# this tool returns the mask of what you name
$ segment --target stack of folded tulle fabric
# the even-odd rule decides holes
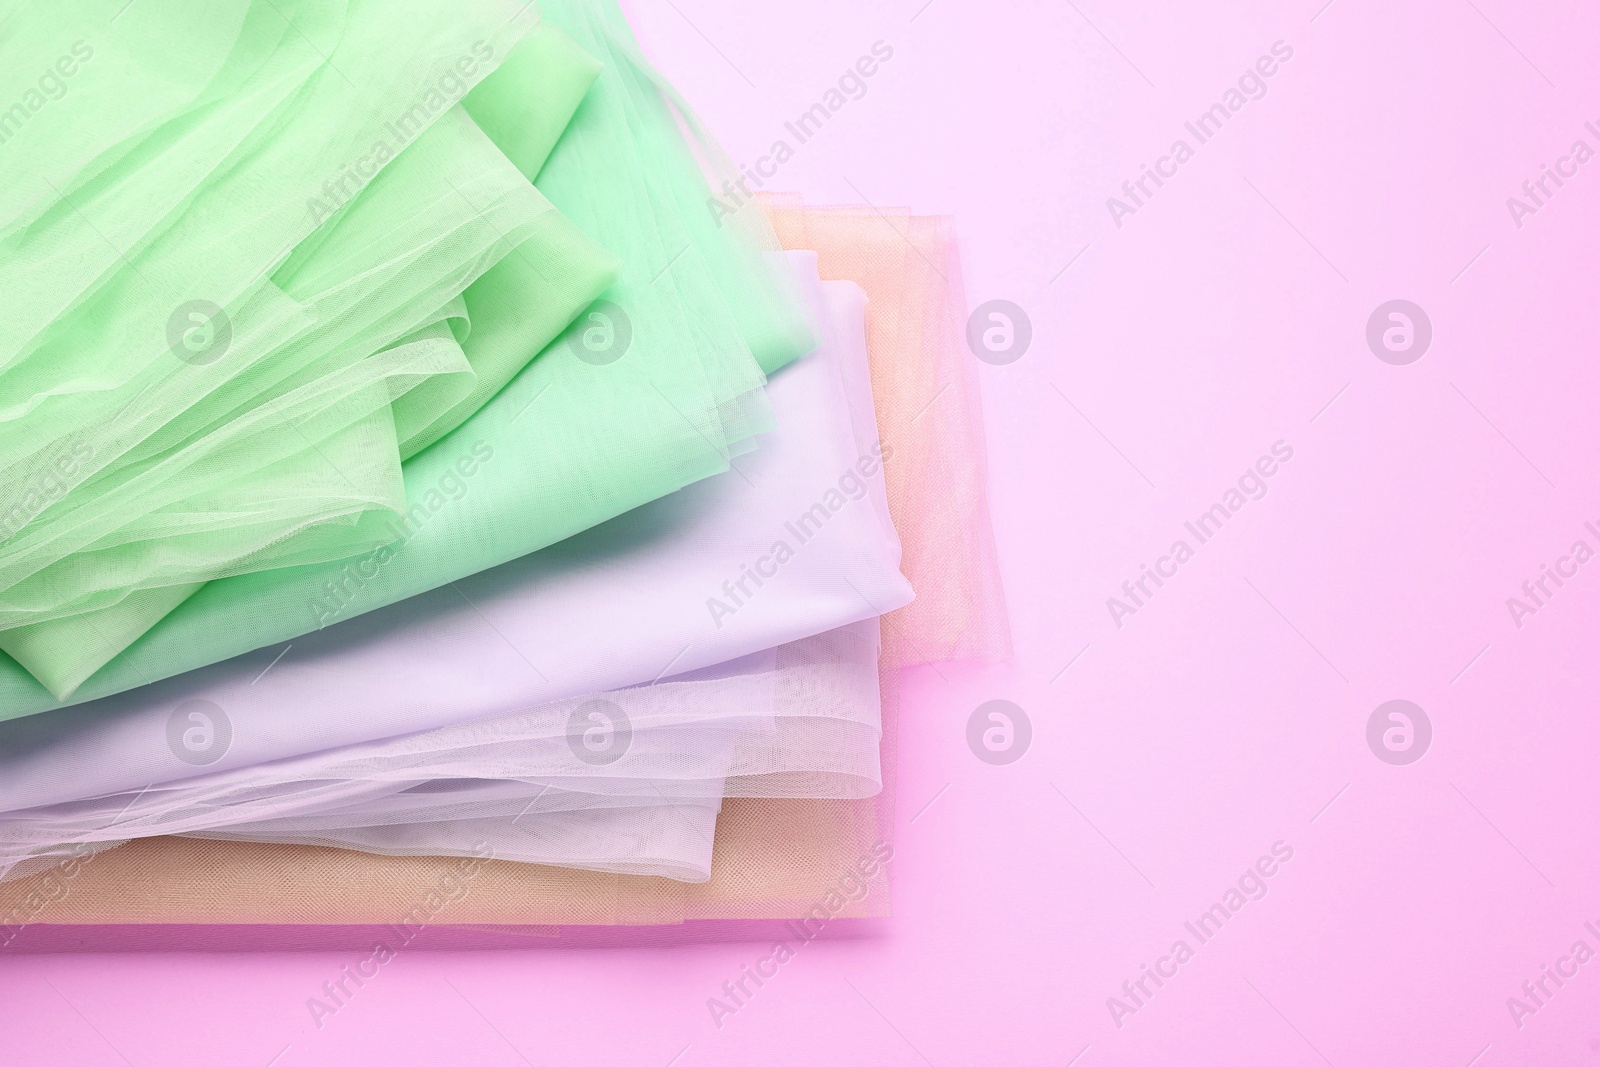
[[[0,11],[0,184],[0,269],[10,301],[0,341],[0,944],[41,944],[39,930],[106,925],[456,928],[506,933],[887,915],[898,672],[906,667],[1010,652],[987,513],[981,427],[949,221],[728,194],[742,179],[674,91],[645,61],[612,0],[281,0],[67,0]]]

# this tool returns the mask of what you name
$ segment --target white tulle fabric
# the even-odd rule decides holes
[[[0,870],[15,876],[58,858],[137,837],[172,834],[325,844],[388,854],[468,854],[696,881],[708,878],[716,816],[723,796],[864,797],[880,788],[876,616],[910,601],[883,492],[865,344],[864,296],[854,284],[817,281],[814,255],[789,252],[815,308],[823,344],[768,385],[777,428],[729,473],[524,560],[271,651],[89,705],[0,725]],[[217,753],[184,750],[190,721]]]

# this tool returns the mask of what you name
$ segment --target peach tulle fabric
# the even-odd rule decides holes
[[[947,659],[1007,659],[1010,643],[987,504],[981,415],[973,367],[963,348],[965,306],[950,220],[854,209],[810,209],[793,198],[773,198],[765,204],[784,247],[817,250],[823,279],[853,279],[869,294],[868,342],[881,438],[894,450],[885,472],[890,508],[904,547],[903,567],[918,600],[885,618],[882,668],[884,789],[877,798],[853,800],[726,799],[717,822],[712,879],[704,885],[505,862],[428,857],[389,857],[325,848],[160,837],[139,840],[0,887],[0,927],[30,924],[246,924],[373,925],[403,922],[504,927],[529,936],[558,936],[560,926],[657,926],[704,920],[797,919],[824,906],[830,919],[887,917],[892,859],[880,860],[892,837],[899,668]]]
[[[855,280],[868,294],[868,340],[880,437],[895,449],[895,460],[884,467],[891,513],[903,545],[902,570],[916,592],[915,602],[885,617],[883,662],[890,667],[968,658],[995,662],[1010,658],[1011,646],[987,501],[986,456],[974,361],[965,348],[965,301],[951,219],[890,209],[805,207],[797,197],[770,197],[765,206],[783,246],[816,250],[821,278]]]

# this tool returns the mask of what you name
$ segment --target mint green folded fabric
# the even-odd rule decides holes
[[[0,196],[0,267],[24,283],[0,345],[0,623],[0,641],[59,694],[120,648],[79,638],[85,629],[133,636],[160,617],[151,607],[208,578],[266,567],[343,558],[369,540],[375,515],[404,513],[400,444],[389,405],[425,382],[435,424],[473,390],[473,368],[436,320],[465,285],[557,213],[447,98],[460,95],[534,25],[526,6],[502,0],[406,3],[221,3],[197,18],[189,5],[157,1],[135,11],[87,0],[48,11],[33,5],[7,18],[6,57],[23,71],[49,64],[60,107],[33,123],[8,114],[20,151],[53,126],[42,152],[59,171],[31,173]],[[131,118],[117,103],[140,74],[192,39],[208,73]],[[84,39],[50,65],[62,25],[98,38],[101,55]],[[345,159],[365,150],[364,188],[345,183]],[[405,152],[374,151],[388,137],[416,139]],[[51,102],[22,96],[24,116]],[[31,191],[41,183],[59,194],[53,202]],[[85,75],[72,94],[61,78]]]
[[[411,0],[400,9],[371,0],[297,7],[268,2],[222,5],[244,13],[233,52],[196,104],[162,116],[70,202],[73,222],[109,202],[136,204],[122,235],[144,246],[96,284],[63,271],[85,294],[0,371],[0,464],[24,497],[1,513],[21,519],[0,543],[0,645],[59,697],[67,694],[210,578],[340,559],[390,539],[407,506],[400,465],[477,411],[538,349],[472,345],[466,287],[509,258],[523,284],[486,286],[471,303],[491,315],[495,290],[547,341],[616,276],[616,263],[563,218],[454,102],[533,25],[522,0],[477,0],[464,6]],[[200,353],[136,342],[166,299],[200,276],[219,302],[203,316]],[[53,231],[49,212],[19,235],[7,264],[59,265],[59,246],[83,230]],[[167,216],[129,193],[149,188],[151,172],[195,184]],[[239,146],[232,156],[171,160],[196,124]],[[117,27],[110,58],[134,66],[137,21]],[[545,82],[558,103],[580,96],[593,71]],[[153,3],[147,13],[185,42],[188,30],[170,24],[184,8]],[[253,92],[273,70],[279,93]]]
[[[557,318],[531,310],[562,303],[572,255],[524,255],[525,242],[481,272],[441,314],[420,328],[431,342],[451,336],[484,379],[459,396],[431,380],[423,386],[454,402],[425,405],[437,419],[408,411],[404,399],[383,410],[415,454],[402,465],[405,511],[358,553],[340,561],[257,571],[213,581],[194,592],[172,584],[152,612],[171,611],[70,696],[78,703],[272,645],[534,551],[726,468],[768,422],[761,391],[764,374],[803,353],[812,343],[800,304],[774,257],[775,238],[717,226],[704,207],[710,190],[696,159],[719,157],[710,143],[686,144],[675,104],[642,60],[613,4],[586,2],[555,4],[526,46],[537,63],[517,52],[467,96],[461,110],[577,229],[622,260],[621,278],[553,345]],[[16,716],[61,705],[14,664],[0,662],[0,715]],[[560,70],[592,77],[597,59],[601,69],[590,93],[546,91]],[[583,102],[551,151],[549,131],[562,127],[561,108],[581,95]],[[511,382],[452,430],[448,425],[506,376]]]

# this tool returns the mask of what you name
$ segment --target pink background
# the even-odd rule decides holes
[[[1505,602],[1600,520],[1594,416],[1600,160],[1589,163],[1518,229],[1505,202],[1600,120],[1596,12],[1574,0],[1364,0],[1174,3],[809,0],[781,16],[743,0],[636,0],[629,7],[645,45],[739,160],[752,163],[878,39],[895,55],[769,185],[822,202],[869,202],[958,217],[970,305],[1007,298],[1031,316],[1033,345],[1015,364],[983,367],[996,522],[1018,650],[1009,668],[922,670],[910,680],[903,730],[895,918],[881,937],[810,945],[719,1030],[705,1002],[767,948],[746,943],[649,950],[404,953],[319,1031],[304,1003],[356,953],[12,956],[0,962],[6,1060],[103,1064],[934,1064],[1600,1064],[1600,959],[1588,962],[1518,1027],[1506,1001],[1580,939],[1600,951],[1600,856],[1595,843],[1597,732],[1588,704],[1600,678],[1600,561],[1589,563],[1518,629]],[[1104,604],[1281,439],[1294,458],[1119,629]],[[1105,201],[1156,157],[1280,39],[1293,59],[1119,229]],[[990,698],[1015,700],[1033,721],[1032,749],[1009,767],[980,763],[965,745],[967,715]],[[1417,302],[1433,321],[1433,346],[1409,367],[1381,363],[1364,340],[1371,311],[1395,297]],[[1372,709],[1395,697],[1416,701],[1434,724],[1430,750],[1408,767],[1380,762],[1364,739]],[[1280,840],[1294,855],[1206,945],[1184,930]],[[1119,1028],[1106,1002],[1181,937],[1196,953]]]

